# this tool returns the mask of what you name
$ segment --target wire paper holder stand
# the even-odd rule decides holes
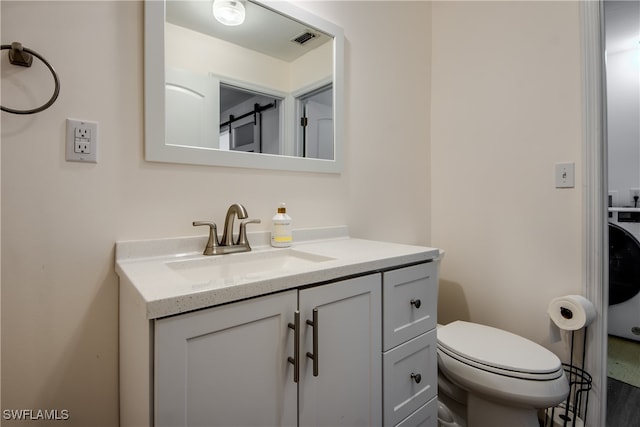
[[[554,427],[554,418],[556,411],[560,412],[559,418],[563,421],[562,427],[580,427],[586,425],[586,419],[589,396],[589,392],[592,387],[592,377],[584,370],[586,353],[586,345],[587,327],[583,329],[583,340],[581,368],[574,365],[574,356],[575,330],[571,332],[571,338],[570,363],[563,363],[563,368],[566,376],[569,382],[569,393],[565,402],[556,407],[550,408],[545,411],[545,421],[544,426]],[[576,424],[579,416],[583,422]]]

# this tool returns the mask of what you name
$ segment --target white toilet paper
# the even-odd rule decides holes
[[[565,330],[577,330],[587,326],[596,318],[596,310],[592,303],[587,299],[579,295],[568,295],[562,297],[554,298],[549,304],[547,312],[550,317],[559,328]]]

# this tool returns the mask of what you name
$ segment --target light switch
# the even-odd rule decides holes
[[[575,165],[572,161],[567,163],[557,163],[555,166],[555,184],[556,188],[573,188],[575,185]]]

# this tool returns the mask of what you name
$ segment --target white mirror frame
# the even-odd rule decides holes
[[[254,1],[276,12],[305,23],[332,36],[334,40],[333,50],[334,156],[334,160],[328,160],[276,155],[238,152],[197,147],[170,145],[165,145],[165,56],[164,51],[165,29],[165,2],[157,0],[145,0],[145,85],[145,161],[189,164],[311,172],[340,173],[343,167],[344,98],[344,36],[342,28],[288,2],[268,0]]]

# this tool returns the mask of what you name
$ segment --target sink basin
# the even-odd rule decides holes
[[[188,280],[201,282],[222,279],[258,279],[276,273],[281,274],[287,271],[293,271],[311,267],[323,262],[334,260],[334,258],[291,249],[280,249],[272,251],[242,253],[166,262],[168,267]]]

